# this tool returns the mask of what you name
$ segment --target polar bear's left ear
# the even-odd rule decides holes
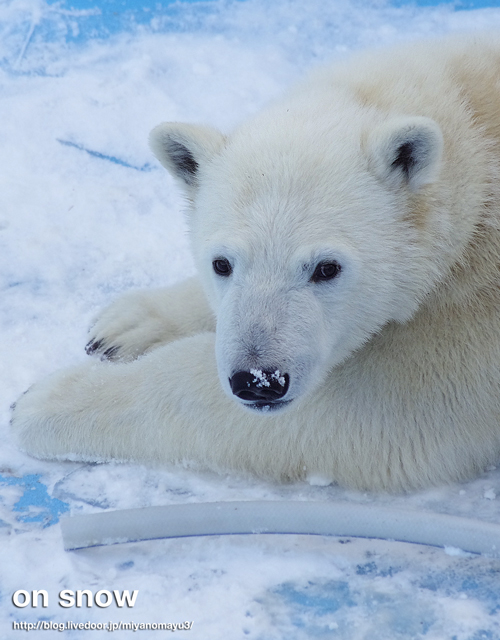
[[[162,165],[190,191],[196,188],[199,167],[220,151],[224,144],[225,138],[218,130],[209,127],[177,123],[162,123],[153,129],[150,134],[149,141],[151,149]]]
[[[371,168],[377,177],[394,187],[405,184],[413,191],[417,191],[423,186],[436,180],[438,176],[441,162],[443,147],[443,135],[438,125],[432,119],[424,117],[400,117],[392,119],[375,129],[368,138],[368,152]]]

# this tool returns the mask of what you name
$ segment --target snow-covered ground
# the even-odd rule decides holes
[[[12,622],[57,624],[82,622],[193,623],[191,629],[174,631],[193,640],[326,638],[356,640],[400,639],[459,640],[500,640],[500,560],[396,542],[299,536],[240,536],[173,539],[63,552],[59,515],[154,505],[223,500],[333,500],[390,505],[500,522],[500,471],[493,469],[473,482],[402,496],[358,494],[333,486],[275,485],[245,477],[223,477],[181,469],[150,469],[140,466],[37,462],[20,453],[12,443],[8,426],[10,404],[33,382],[54,370],[84,359],[85,332],[95,312],[123,290],[171,284],[193,273],[179,191],[147,150],[148,131],[164,119],[210,123],[226,130],[265,103],[311,66],[342,57],[357,49],[454,31],[500,28],[500,7],[457,12],[452,6],[424,7],[365,0],[236,0],[169,4],[102,1],[102,14],[91,9],[95,2],[47,3],[42,0],[4,0],[0,5],[0,333],[0,639],[18,637]],[[60,607],[58,594],[62,590],[139,590],[134,608]],[[46,589],[50,606],[18,608],[11,602],[14,591]],[[108,631],[59,629],[31,631],[35,638],[103,638]],[[164,637],[167,631],[141,631],[144,638]],[[133,638],[131,630],[116,630],[114,638]]]

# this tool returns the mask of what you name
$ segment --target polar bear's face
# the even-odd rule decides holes
[[[192,203],[191,224],[193,247],[201,279],[217,318],[216,354],[220,380],[225,392],[250,410],[268,412],[281,410],[300,399],[323,382],[329,370],[346,359],[389,321],[407,322],[431,286],[416,226],[409,221],[409,198],[437,175],[443,140],[436,124],[424,118],[406,118],[379,125],[369,136],[360,131],[318,130],[308,124],[291,134],[286,128],[269,126],[241,130],[228,140],[213,130],[182,125],[161,125],[152,133],[152,147],[162,163],[184,183]]]

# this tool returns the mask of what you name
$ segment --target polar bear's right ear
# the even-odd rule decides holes
[[[149,141],[152,151],[163,166],[176,178],[191,190],[195,189],[197,185],[197,176],[200,165],[208,161],[221,150],[225,141],[224,136],[217,130],[209,127],[177,123],[162,123],[153,129],[150,134]]]
[[[426,184],[434,182],[438,178],[443,149],[443,134],[435,121],[426,117],[397,117],[386,122],[371,132],[368,141],[368,154],[372,170],[377,177],[395,188],[405,184],[412,191],[417,191]]]

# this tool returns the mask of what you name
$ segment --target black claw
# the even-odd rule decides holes
[[[103,345],[103,341],[101,340],[97,340],[93,337],[88,343],[85,348],[86,354],[91,355],[100,350]]]
[[[119,350],[119,346],[113,346],[109,348],[102,354],[101,359],[112,359]]]

